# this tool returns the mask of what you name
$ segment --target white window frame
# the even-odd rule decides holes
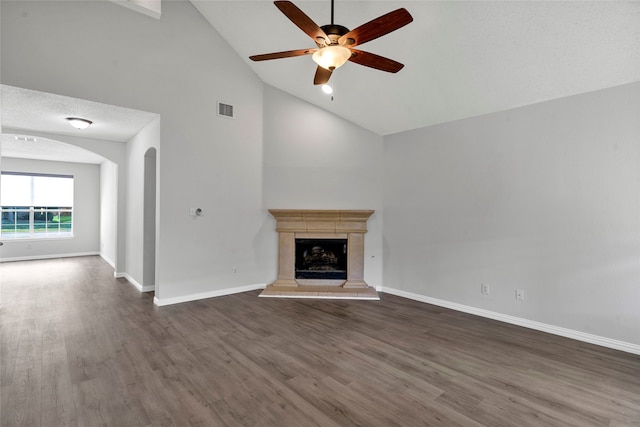
[[[18,231],[17,217],[14,221],[14,226],[13,231],[5,231],[6,222],[3,222],[2,230],[0,230],[0,238],[8,240],[41,239],[49,239],[74,238],[74,213],[73,206],[54,206],[0,206],[0,211],[4,219],[4,213],[9,213],[13,212],[16,216],[20,213],[24,213],[28,212],[29,218],[29,226],[28,231]],[[58,221],[56,231],[50,231],[48,218],[45,214],[44,232],[40,227],[36,228],[36,214],[46,213],[44,214],[57,212]],[[20,172],[11,172],[3,171],[0,175],[17,175],[35,177],[39,177],[66,178],[74,180],[73,175],[51,174]],[[70,217],[69,226],[69,230],[62,230],[62,214]]]

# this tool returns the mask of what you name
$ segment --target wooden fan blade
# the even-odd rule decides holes
[[[250,56],[249,58],[254,61],[260,61],[276,59],[293,57],[306,55],[313,54],[318,49],[302,49],[300,50],[296,50],[286,51],[264,54]]]
[[[353,49],[351,49],[353,55],[348,59],[352,62],[379,70],[392,73],[396,73],[402,69],[404,65],[394,60],[371,53]]]
[[[350,47],[365,43],[394,31],[410,23],[413,19],[409,12],[405,8],[401,8],[381,16],[358,27],[344,35],[338,41],[340,45],[344,45]]]
[[[314,77],[314,85],[320,85],[328,83],[329,80],[333,72],[322,67],[318,66]]]
[[[301,10],[290,1],[274,1],[274,3],[279,10],[285,15],[297,26],[314,40],[319,47],[330,42],[330,40],[324,31]]]

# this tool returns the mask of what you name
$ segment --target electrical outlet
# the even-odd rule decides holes
[[[481,284],[481,293],[487,295],[491,294],[490,293],[490,288],[488,284]]]
[[[524,300],[524,290],[518,289],[516,289],[516,293],[515,296],[516,300]]]

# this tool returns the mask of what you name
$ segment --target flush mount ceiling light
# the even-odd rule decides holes
[[[72,126],[77,129],[83,130],[84,129],[88,128],[92,123],[92,121],[85,119],[79,118],[69,117],[65,119],[69,122],[69,124]]]

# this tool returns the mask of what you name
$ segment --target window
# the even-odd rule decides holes
[[[14,172],[2,172],[0,179],[1,235],[2,239],[73,237],[73,195],[74,181],[73,176]]]

